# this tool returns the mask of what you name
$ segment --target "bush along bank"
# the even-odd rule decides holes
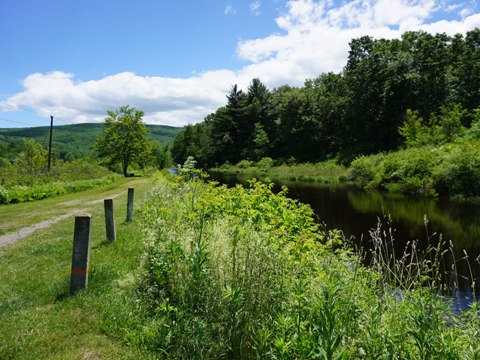
[[[314,182],[328,184],[333,184],[346,181],[348,174],[347,168],[339,164],[333,160],[315,163],[295,163],[293,159],[287,163],[281,163],[273,160],[270,158],[266,157],[256,162],[242,160],[235,165],[225,164],[219,167],[210,169],[213,172],[217,172],[231,174],[237,174],[254,177],[288,181]]]
[[[479,201],[480,197],[480,141],[461,139],[454,142],[435,146],[431,145],[421,146],[384,154],[378,154],[359,157],[352,162],[350,168],[350,178],[361,185],[368,188],[380,188],[400,193],[430,196],[435,196],[439,195],[448,196],[454,199]]]
[[[198,179],[184,181],[189,177],[180,176],[175,180],[161,179],[142,211],[142,226],[145,232],[146,248],[142,267],[132,285],[123,289],[125,293],[113,314],[106,314],[106,332],[128,343],[157,353],[160,358],[299,359],[371,359],[386,358],[417,359],[474,358],[480,355],[478,344],[479,310],[477,303],[473,303],[470,309],[458,315],[452,314],[450,302],[438,295],[431,262],[417,264],[418,274],[411,270],[408,282],[399,281],[401,268],[389,268],[385,262],[377,261],[377,267],[365,268],[355,254],[344,247],[339,231],[324,232],[315,224],[311,208],[285,197],[285,191],[278,194],[272,193],[271,186],[255,182],[247,189],[238,186],[230,189],[203,183]]]

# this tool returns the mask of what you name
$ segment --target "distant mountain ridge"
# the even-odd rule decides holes
[[[62,125],[54,126],[52,146],[55,156],[64,159],[70,160],[87,156],[93,151],[93,147],[97,136],[105,129],[105,125],[101,123],[82,123],[84,124]],[[9,152],[9,150],[15,151],[16,146],[23,138],[32,138],[45,147],[48,146],[50,126],[40,126],[42,127],[22,128],[0,128],[0,152]],[[149,139],[160,144],[162,147],[168,144],[172,144],[176,136],[183,128],[163,125],[146,125],[150,133]],[[9,157],[4,154],[0,153],[0,157]]]

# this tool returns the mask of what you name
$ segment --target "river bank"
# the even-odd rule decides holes
[[[281,180],[308,182],[314,182],[328,184],[346,182],[349,174],[348,168],[333,161],[314,163],[291,164],[275,165],[275,162],[269,158],[265,158],[255,163],[250,161],[244,160],[235,165],[227,164],[208,170],[212,172],[227,174],[237,174],[243,176],[247,176],[261,178],[267,178]]]
[[[274,193],[271,185],[254,182],[250,188],[214,186],[182,174],[173,180],[161,179],[143,211],[143,227],[147,236],[143,268],[135,288],[129,294],[127,303],[115,311],[129,329],[127,341],[162,351],[165,358],[181,358],[192,355],[201,358],[365,358],[396,357],[409,359],[459,357],[473,358],[479,352],[476,331],[480,322],[477,302],[462,313],[456,314],[451,300],[439,296],[438,259],[431,259],[432,252],[399,261],[382,252],[384,241],[380,231],[372,235],[380,245],[372,255],[374,267],[366,268],[353,252],[342,244],[343,238],[338,231],[320,229],[310,208],[286,197],[284,192]]]
[[[390,152],[358,156],[346,167],[332,160],[313,164],[308,163],[298,164],[278,164],[270,158],[264,158],[257,162],[242,160],[237,165],[226,164],[209,170],[225,174],[232,174],[285,181],[295,181],[330,184],[341,183],[349,183],[368,190],[372,189],[392,193],[425,198],[447,198],[460,202],[480,203],[480,140],[472,138],[460,138],[452,142],[439,144],[417,146]]]

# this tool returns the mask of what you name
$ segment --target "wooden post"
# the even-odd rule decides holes
[[[114,217],[113,203],[113,199],[109,198],[110,199],[104,199],[105,222],[106,226],[106,235],[107,241],[111,243],[115,241],[116,239],[116,235]]]
[[[128,191],[127,211],[127,216],[126,221],[128,222],[132,222],[133,218],[133,208],[134,192],[134,188],[129,188]]]
[[[70,293],[73,294],[82,289],[86,288],[88,283],[89,257],[90,249],[91,227],[91,214],[83,214],[75,217],[74,239],[73,244],[73,249],[71,273]]]

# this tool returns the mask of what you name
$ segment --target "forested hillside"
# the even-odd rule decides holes
[[[105,128],[105,124],[98,124],[88,123],[86,124],[81,124],[58,126],[54,126],[53,144],[54,156],[61,159],[70,160],[82,158],[91,154],[97,136],[103,132]],[[25,138],[29,138],[33,139],[45,147],[48,146],[49,134],[49,126],[44,127],[0,129],[0,157],[7,158],[14,158],[21,151],[21,147]],[[173,140],[181,128],[159,125],[146,125],[150,133],[150,140],[159,142],[162,147],[173,142]]]
[[[375,39],[366,36],[352,40],[347,63],[341,73],[327,73],[306,81],[303,87],[283,86],[270,90],[258,79],[253,79],[245,93],[235,85],[227,96],[227,103],[205,118],[202,123],[187,126],[175,140],[172,152],[175,162],[182,163],[189,154],[195,157],[200,165],[206,167],[227,162],[236,163],[243,159],[257,161],[264,157],[270,157],[280,162],[311,162],[334,158],[347,164],[359,154],[370,154],[397,149],[405,145],[406,136],[413,136],[399,130],[414,118],[419,120],[419,124],[433,129],[442,128],[448,135],[443,141],[451,140],[457,133],[448,127],[453,124],[458,129],[469,129],[478,118],[478,109],[480,105],[480,29],[475,29],[464,36],[459,34],[453,37],[442,34],[433,35],[425,32],[407,32],[398,40]],[[406,120],[409,109],[410,119]],[[415,128],[406,126],[409,131]]]

